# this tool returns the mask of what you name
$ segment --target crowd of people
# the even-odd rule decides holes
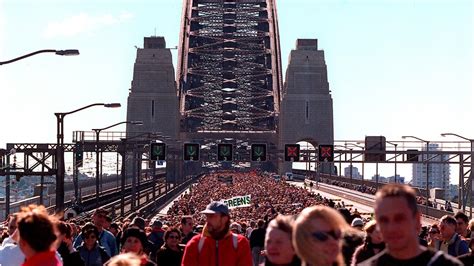
[[[461,212],[454,216],[446,215],[430,227],[422,227],[416,194],[410,186],[395,184],[387,185],[377,191],[374,209],[374,219],[368,221],[343,206],[321,196],[315,192],[274,179],[269,175],[255,172],[245,173],[220,172],[203,176],[189,191],[181,196],[169,209],[167,215],[151,221],[138,216],[131,220],[114,222],[107,211],[100,208],[95,210],[89,222],[65,221],[47,213],[43,206],[28,206],[8,219],[5,232],[1,235],[0,265],[46,265],[108,265],[112,266],[125,265],[135,266],[142,265],[192,266],[197,265],[247,266],[268,265],[420,265],[474,265],[474,222]],[[240,207],[229,208],[224,200],[249,195],[251,200]]]

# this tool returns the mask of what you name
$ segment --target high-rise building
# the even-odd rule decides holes
[[[424,146],[420,156],[418,156],[418,161],[421,163],[414,163],[412,170],[413,175],[412,184],[414,186],[424,188],[426,187],[426,178],[428,173],[429,182],[428,183],[430,189],[435,188],[440,188],[449,191],[450,177],[450,167],[448,163],[444,164],[438,163],[440,162],[448,160],[448,155],[437,155],[437,156],[425,154],[426,150],[426,146]],[[439,144],[429,144],[429,151],[439,151]],[[426,162],[430,162],[427,164]]]
[[[357,167],[353,166],[348,166],[349,167],[344,168],[344,176],[350,178],[351,176],[351,167],[352,167],[352,178],[355,179],[362,179],[362,177],[359,172]]]

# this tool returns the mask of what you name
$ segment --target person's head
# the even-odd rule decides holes
[[[275,265],[279,265],[288,264],[292,262],[296,254],[292,244],[292,240],[293,232],[292,228],[294,220],[291,216],[279,215],[269,223],[266,232],[265,239],[265,243],[266,257],[268,261]]]
[[[394,254],[399,254],[412,253],[415,247],[419,245],[418,233],[421,227],[421,216],[417,208],[417,204],[415,191],[407,185],[395,184],[389,184],[384,186],[376,193],[375,208],[375,218],[379,229],[387,246],[389,253]]]
[[[163,225],[162,221],[161,221],[157,219],[152,222],[151,227],[152,231],[156,231],[154,232],[161,231],[163,226]]]
[[[105,218],[104,229],[105,229],[109,230],[110,226],[113,221],[111,216],[107,215]]]
[[[177,247],[181,240],[181,232],[176,228],[172,227],[165,231],[164,236],[165,244],[170,247]]]
[[[265,224],[265,221],[261,219],[260,218],[257,222],[257,227],[260,228],[264,228]]]
[[[230,231],[231,231],[236,234],[241,234],[242,232],[242,228],[240,224],[236,222],[232,222],[234,223],[231,223],[230,227]]]
[[[48,216],[46,209],[42,206],[30,205],[30,206],[22,208],[18,218],[18,223],[19,239],[18,244],[21,250],[25,255],[26,259],[37,253],[50,250],[57,238],[56,233],[56,218]]]
[[[440,231],[439,227],[437,223],[433,223],[428,231],[428,236],[429,240],[435,240],[440,238]]]
[[[361,218],[357,218],[357,217],[353,219],[351,223],[351,227],[353,227],[353,228],[358,230],[361,231],[363,230],[364,224],[363,220]]]
[[[365,231],[367,235],[367,240],[372,243],[374,244],[378,244],[383,242],[383,239],[379,229],[377,228],[375,220],[372,220],[365,224],[363,231]]]
[[[293,245],[297,254],[306,264],[317,265],[331,265],[335,262],[343,266],[343,257],[341,252],[342,240],[342,235],[345,230],[352,230],[343,217],[335,210],[326,206],[313,206],[304,209],[295,221],[293,228]]]
[[[225,234],[229,231],[230,225],[230,219],[228,206],[221,202],[215,201],[209,204],[204,211],[200,212],[206,215],[206,229],[209,233],[214,239],[220,239],[225,236]]]
[[[106,218],[108,215],[109,214],[108,211],[102,208],[97,208],[94,212],[92,216],[92,220],[94,224],[98,229],[100,232],[104,227],[104,226],[106,223]]]
[[[57,229],[59,233],[59,237],[61,240],[62,241],[71,241],[72,239],[72,228],[70,224],[63,221],[59,221],[57,225]]]
[[[192,216],[182,216],[181,221],[181,229],[184,234],[188,234],[193,231],[193,227],[194,225]]]
[[[83,242],[84,240],[84,246],[89,249],[92,249],[96,244],[98,240],[99,235],[99,231],[97,226],[96,225],[91,223],[86,223],[83,227],[81,231]]]
[[[141,217],[135,217],[132,221],[129,227],[135,227],[141,230],[145,230],[146,223],[144,219]]]
[[[113,222],[114,223],[111,223],[109,230],[114,236],[117,236],[118,232],[119,234],[120,229],[119,225],[117,223]]]
[[[454,216],[457,222],[457,226],[456,233],[460,234],[460,235],[465,237],[465,233],[466,234],[469,222],[469,219],[467,215],[460,211],[459,211]]]
[[[147,245],[148,240],[146,235],[144,231],[140,229],[132,227],[125,230],[124,234],[121,241],[122,241],[122,251],[127,252],[131,252],[139,255],[143,254],[143,251]]]
[[[444,216],[440,218],[440,224],[439,226],[442,239],[446,241],[450,240],[456,232],[457,225],[457,221],[456,220],[453,216],[449,215],[444,215]]]
[[[141,264],[141,258],[137,255],[133,253],[122,253],[124,254],[120,254],[113,257],[103,265],[107,266],[140,266]]]

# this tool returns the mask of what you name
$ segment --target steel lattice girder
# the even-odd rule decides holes
[[[187,0],[183,15],[183,29],[181,35],[180,62],[178,72],[180,85],[181,111],[185,121],[183,125],[186,131],[213,130],[272,131],[276,129],[280,100],[281,73],[278,32],[276,19],[271,15],[276,13],[272,0],[237,0],[233,1]]]

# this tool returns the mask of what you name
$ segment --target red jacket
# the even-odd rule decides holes
[[[207,230],[203,230],[203,233],[195,236],[186,244],[182,262],[182,266],[252,266],[252,259],[250,247],[248,240],[243,235],[237,235],[237,247],[234,249],[234,242],[232,234],[230,232],[222,239],[218,241],[214,240],[207,232]],[[200,240],[203,236],[205,237],[200,252],[198,247]]]
[[[41,252],[37,253],[25,261],[26,262],[21,265],[24,266],[62,266],[63,264],[57,257],[56,255],[56,251],[43,251],[45,252]]]

